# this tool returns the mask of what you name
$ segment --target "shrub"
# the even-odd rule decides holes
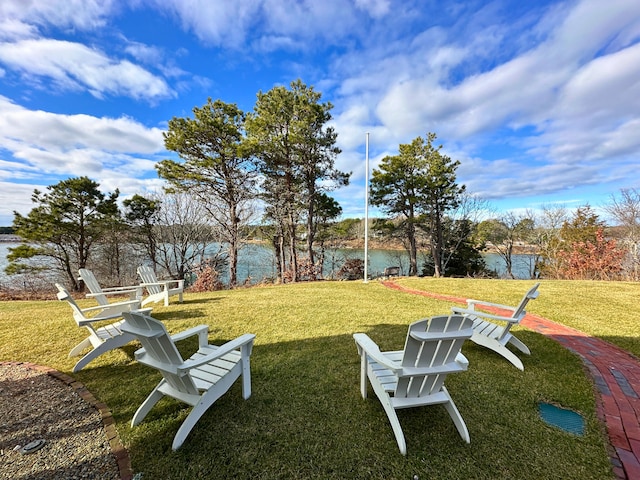
[[[210,260],[206,260],[195,267],[194,272],[196,275],[196,280],[191,287],[190,290],[196,292],[201,292],[221,290],[224,289],[224,284],[220,281],[219,272],[215,269],[216,265],[214,261]]]

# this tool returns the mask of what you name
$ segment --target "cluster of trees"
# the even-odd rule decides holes
[[[278,280],[296,282],[303,278],[316,278],[322,270],[322,254],[323,228],[341,215],[341,207],[328,194],[331,190],[348,184],[350,175],[335,168],[335,160],[340,151],[336,144],[337,134],[330,125],[332,104],[321,101],[321,94],[299,80],[291,83],[289,88],[278,86],[265,93],[259,92],[254,110],[246,114],[235,105],[209,99],[205,106],[193,108],[194,118],[173,118],[164,137],[166,149],[176,152],[178,160],[166,159],[157,164],[157,174],[167,182],[166,199],[181,204],[168,207],[157,199],[137,195],[123,203],[127,212],[120,212],[116,202],[119,192],[115,192],[107,198],[98,191],[98,185],[85,177],[67,180],[49,188],[50,193],[34,192],[33,201],[38,205],[26,216],[15,213],[14,232],[31,243],[12,250],[8,273],[24,272],[30,267],[20,260],[37,257],[53,258],[58,270],[65,272],[74,288],[79,288],[74,272],[86,266],[94,244],[116,248],[126,241],[142,245],[149,261],[169,275],[181,277],[195,267],[194,260],[202,255],[206,243],[216,243],[222,247],[219,257],[228,267],[230,287],[237,285],[237,257],[249,226],[256,221],[257,201],[265,214],[260,222],[270,227],[270,237],[276,253]],[[300,238],[305,242],[305,257],[300,258]],[[122,251],[112,251],[106,258],[117,259]],[[127,226],[133,228],[131,235],[122,235]],[[171,218],[161,218],[168,211]]]
[[[340,151],[336,145],[337,133],[327,124],[331,119],[331,103],[321,103],[321,94],[299,80],[291,83],[290,88],[279,86],[265,93],[259,92],[253,112],[245,114],[235,105],[216,100],[194,110],[194,118],[173,118],[164,139],[166,148],[178,153],[181,161],[163,160],[157,167],[159,176],[167,181],[172,191],[187,192],[196,197],[220,233],[220,239],[227,247],[230,286],[237,284],[237,255],[243,241],[241,234],[254,218],[256,201],[260,201],[264,212],[262,221],[272,228],[271,240],[275,250],[278,280],[297,281],[307,274],[314,278],[322,269],[322,256],[317,263],[315,246],[321,227],[341,214],[341,207],[326,192],[348,184],[350,174],[335,169],[335,160]],[[303,236],[305,240],[306,260],[299,259],[299,240]],[[300,235],[301,225],[305,226],[304,235]]]
[[[603,209],[617,222],[615,227],[609,227],[589,205],[580,206],[573,213],[562,207],[545,207],[539,213],[527,212],[520,215],[510,212],[496,218],[479,222],[476,233],[478,241],[489,245],[504,259],[507,275],[513,278],[513,257],[515,247],[521,253],[528,254],[531,277],[563,279],[616,280],[640,280],[640,192],[634,189],[623,189],[618,197],[612,196],[611,203]]]
[[[204,251],[211,238],[210,230],[201,223],[202,213],[194,203],[181,196],[167,196],[160,209],[160,200],[147,199],[137,195],[123,202],[124,211],[118,205],[119,191],[106,195],[99,190],[99,184],[87,177],[77,177],[64,180],[47,188],[47,192],[33,191],[32,200],[36,205],[26,216],[14,213],[13,232],[26,241],[15,248],[10,248],[9,263],[5,270],[10,275],[21,274],[25,281],[24,287],[39,288],[39,278],[50,278],[48,272],[54,271],[76,291],[83,288],[77,277],[78,268],[92,268],[111,285],[137,280],[136,266],[151,260],[156,267],[171,276],[183,278],[192,263],[200,261],[205,257]]]
[[[428,133],[426,138],[418,137],[409,144],[400,144],[398,155],[384,157],[377,169],[373,169],[370,190],[372,204],[377,205],[388,215],[387,219],[376,222],[376,230],[386,235],[400,239],[404,244],[409,256],[409,275],[418,275],[418,252],[421,246],[420,240],[424,239],[428,253],[421,272],[439,277],[447,274],[476,274],[484,270],[480,252],[471,242],[473,216],[479,214],[482,203],[466,193],[466,186],[457,184],[456,171],[460,163],[441,153],[442,145],[434,146],[436,134]]]
[[[13,231],[28,242],[10,250],[8,273],[32,273],[44,265],[24,262],[28,259],[43,258],[67,278],[74,289],[84,288],[75,277],[78,268],[91,267],[114,283],[129,281],[139,263],[148,262],[167,276],[182,278],[197,270],[207,285],[219,285],[217,274],[226,267],[229,287],[237,286],[238,252],[256,230],[273,245],[278,282],[320,279],[327,249],[349,237],[361,237],[361,219],[338,220],[342,209],[329,192],[348,184],[350,175],[335,168],[337,134],[330,125],[332,104],[321,102],[321,94],[299,80],[258,95],[253,112],[242,112],[236,105],[215,100],[193,109],[193,117],[171,119],[164,135],[166,149],[175,152],[178,158],[162,160],[156,167],[159,177],[166,181],[165,191],[149,196],[135,195],[118,205],[119,192],[102,194],[97,183],[86,177],[72,178],[49,187],[46,193],[35,190],[32,199],[36,205],[26,217],[15,212]],[[539,213],[507,213],[486,220],[489,204],[468,193],[465,186],[457,183],[456,171],[460,163],[443,154],[434,132],[400,145],[398,154],[385,157],[372,173],[370,193],[371,203],[380,207],[387,217],[372,222],[374,236],[403,244],[409,256],[408,275],[489,275],[481,253],[489,246],[504,259],[507,275],[512,276],[514,248],[528,248],[531,277],[608,279],[638,279],[640,272],[640,192],[626,189],[608,207],[608,213],[620,223],[615,235],[587,204],[570,215],[564,208],[548,208]],[[211,254],[212,245],[218,245],[217,253]]]

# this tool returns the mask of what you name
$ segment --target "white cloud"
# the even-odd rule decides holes
[[[106,25],[117,26],[116,15],[129,9],[161,11],[205,44],[216,61],[230,62],[240,75],[243,62],[251,62],[256,75],[286,66],[276,81],[288,83],[287,75],[296,74],[311,80],[335,106],[333,121],[343,153],[336,162],[339,170],[354,171],[354,181],[362,182],[365,132],[370,132],[372,168],[383,155],[397,153],[398,145],[433,130],[451,157],[462,161],[458,178],[477,192],[496,198],[552,193],[561,189],[587,187],[627,176],[640,145],[638,112],[640,108],[640,3],[635,0],[582,0],[537,4],[512,2],[454,2],[438,7],[439,18],[430,17],[434,9],[422,2],[391,0],[140,0],[130,2],[65,0],[41,2],[5,1],[0,4],[0,70],[11,81],[18,71],[25,86],[89,91],[97,98],[123,96],[155,102],[181,95],[196,83],[212,86],[212,80],[196,75],[188,79],[179,64],[182,54],[170,58],[162,47],[127,39],[116,33],[128,61],[109,52],[116,46],[96,41],[96,49],[77,43],[41,38],[42,32],[65,28],[65,39],[75,30],[86,32]],[[26,160],[18,175],[33,175],[36,168],[48,168],[51,172],[82,171],[107,175],[103,181],[115,186],[128,182],[127,170],[151,171],[155,156],[162,148],[160,133],[125,117],[113,119],[77,115],[61,116],[26,109],[0,98],[0,146],[14,155],[0,162],[0,178],[8,173],[18,157]],[[359,185],[334,192],[354,210],[360,209]],[[182,79],[171,89],[160,76]],[[215,90],[222,90],[221,80],[216,77]]]
[[[0,40],[14,41],[18,39],[31,38],[36,37],[38,32],[37,27],[25,23],[14,19],[0,18]]]
[[[417,35],[404,50],[395,50],[393,41],[379,46],[356,66],[350,57],[356,58],[355,52],[333,64],[346,78],[334,81],[348,103],[336,116],[337,132],[347,137],[341,141],[344,149],[361,149],[365,131],[377,130],[371,141],[394,152],[399,143],[406,143],[428,131],[436,132],[445,145],[458,148],[457,157],[463,161],[458,178],[469,185],[471,191],[492,198],[543,195],[569,188],[619,181],[633,164],[633,157],[640,147],[637,113],[640,109],[640,69],[640,3],[628,0],[588,1],[556,6],[533,24],[531,17],[521,22],[530,26],[527,32],[515,32],[511,25],[469,20],[477,28],[456,39],[455,32],[433,29]],[[518,145],[510,150],[514,156],[495,160],[478,161],[476,152],[489,150],[493,143]],[[505,57],[499,50],[505,48],[513,55]],[[492,66],[484,61],[489,58],[498,59]]]
[[[96,97],[107,95],[119,95],[130,96],[136,99],[154,100],[173,96],[174,94],[164,80],[144,69],[125,60],[112,60],[102,52],[77,43],[48,39],[29,39],[11,43],[0,43],[0,60],[5,66],[20,71],[25,79],[37,81],[37,77],[46,77],[52,79],[60,88],[76,90],[87,89]]]
[[[3,0],[0,4],[0,21],[6,19],[15,19],[29,23],[43,25],[54,25],[61,28],[75,28],[83,30],[90,30],[104,26],[106,17],[113,11],[114,0]]]
[[[12,182],[8,182],[0,180],[0,205],[2,205],[2,210],[0,214],[0,226],[8,226],[12,224],[14,218],[13,213],[15,211],[25,216],[34,206],[31,201],[31,196],[34,189],[45,190],[46,186],[32,183],[26,184]]]
[[[355,0],[355,3],[358,8],[363,11],[375,18],[382,18],[390,12],[391,8],[390,1],[388,0]]]
[[[100,183],[102,191],[113,191],[117,188],[124,194],[139,193],[160,188],[162,181],[156,177],[155,164],[165,152],[161,129],[149,128],[130,118],[100,118],[87,115],[60,115],[42,111],[31,111],[0,96],[0,200],[3,212],[16,210],[25,215],[33,206],[30,201],[30,196],[34,188],[44,189],[35,184],[51,178],[50,184],[58,183],[58,179],[85,175]],[[6,214],[0,220],[0,224],[9,225],[13,219]]]
[[[122,176],[143,177],[154,173],[154,166],[158,155],[164,152],[162,130],[155,128],[148,128],[133,120],[125,117],[115,119],[94,117],[87,115],[59,115],[47,112],[28,110],[0,96],[0,151],[9,152],[16,161],[6,157],[0,163],[0,177],[5,179],[34,178],[41,175],[72,176],[86,175],[99,180]]]
[[[184,30],[191,31],[203,42],[213,45],[223,45],[233,47],[240,47],[244,42],[248,31],[259,16],[262,0],[238,0],[230,2],[225,0],[152,0],[158,9],[168,11],[172,14],[177,16]]]
[[[296,49],[316,49],[316,42],[323,42],[317,46],[324,48],[327,44],[338,45],[347,37],[354,38],[365,37],[367,33],[362,22],[367,17],[376,19],[389,18],[391,10],[396,15],[400,15],[403,5],[402,1],[392,10],[390,0],[356,0],[356,2],[341,0],[237,0],[233,1],[219,0],[148,0],[158,8],[177,16],[184,30],[193,32],[202,42],[210,45],[238,49],[251,43],[255,48],[271,51],[277,48]]]
[[[560,101],[558,112],[572,121],[585,117],[596,118],[598,123],[604,120],[610,121],[621,116],[636,117],[640,107],[640,43],[622,50],[594,59],[576,71],[572,78],[565,84]]]

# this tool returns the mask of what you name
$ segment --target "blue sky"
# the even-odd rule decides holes
[[[457,178],[473,194],[486,199],[497,211],[531,209],[552,205],[574,208],[582,205],[603,206],[623,188],[640,188],[640,2],[634,0],[523,1],[317,0],[2,0],[0,7],[0,226],[12,224],[14,210],[26,215],[32,207],[31,193],[70,177],[86,175],[99,183],[106,193],[119,189],[122,198],[162,188],[153,165],[172,154],[164,150],[162,134],[170,118],[191,116],[193,107],[204,105],[209,97],[236,104],[246,112],[253,109],[257,93],[299,78],[333,104],[333,120],[342,152],[336,163],[340,170],[353,172],[351,186],[333,192],[347,217],[364,216],[365,137],[368,131],[371,168],[384,156],[398,153],[398,145],[435,131],[446,155],[461,162]]]

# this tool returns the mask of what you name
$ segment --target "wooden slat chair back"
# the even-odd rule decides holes
[[[381,402],[391,424],[400,452],[406,456],[406,441],[396,413],[397,409],[437,404],[443,404],[453,421],[461,437],[468,443],[470,439],[466,425],[444,385],[447,375],[464,371],[468,366],[468,361],[460,352],[462,345],[472,334],[472,321],[459,315],[444,315],[422,320],[412,323],[409,327],[403,351],[380,352],[378,346],[364,333],[353,334],[361,359],[361,393],[363,398],[367,398],[367,379]]]
[[[105,321],[121,318],[123,313],[139,306],[138,300],[113,303],[104,306],[102,305],[81,309],[65,287],[56,283],[58,291],[57,298],[68,303],[73,313],[73,317],[79,327],[85,327],[89,332],[89,336],[70,350],[69,357],[81,355],[86,348],[93,347],[76,364],[73,369],[74,373],[79,371],[90,362],[105,352],[121,347],[135,339],[133,335],[125,333],[121,328],[124,320],[106,324]],[[95,326],[99,321],[101,326]]]
[[[139,303],[142,293],[142,286],[111,287],[103,288],[97,280],[94,274],[91,270],[82,268],[83,269],[79,269],[79,276],[91,293],[86,295],[95,299],[99,305],[109,305],[108,295],[129,295],[129,300],[138,300]]]
[[[136,270],[142,281],[141,285],[147,290],[148,296],[142,300],[142,306],[152,303],[163,301],[165,306],[168,306],[170,297],[177,295],[179,296],[179,301],[181,304],[183,300],[184,284],[184,280],[158,280],[154,271],[150,266],[142,265]]]
[[[506,346],[511,345],[526,355],[531,355],[528,347],[511,333],[511,328],[520,323],[525,316],[528,303],[539,296],[538,286],[541,284],[537,283],[526,292],[517,307],[471,299],[467,300],[467,308],[452,306],[452,313],[465,315],[473,320],[474,335],[470,338],[475,343],[488,348],[503,356],[520,370],[524,370],[524,366],[521,360]]]
[[[169,337],[164,324],[142,312],[129,312],[124,314],[126,324],[122,327],[124,331],[137,337],[143,347],[135,353],[137,361],[160,371],[163,377],[161,381],[137,410],[132,420],[132,426],[138,425],[158,401],[165,396],[169,396],[194,407],[177,432],[172,443],[173,451],[179,448],[202,415],[226,392],[238,378],[242,377],[242,398],[247,399],[251,394],[250,360],[255,334],[245,334],[220,346],[208,344],[208,325],[201,325]],[[197,352],[185,361],[176,347],[175,342],[198,334],[199,347]]]

